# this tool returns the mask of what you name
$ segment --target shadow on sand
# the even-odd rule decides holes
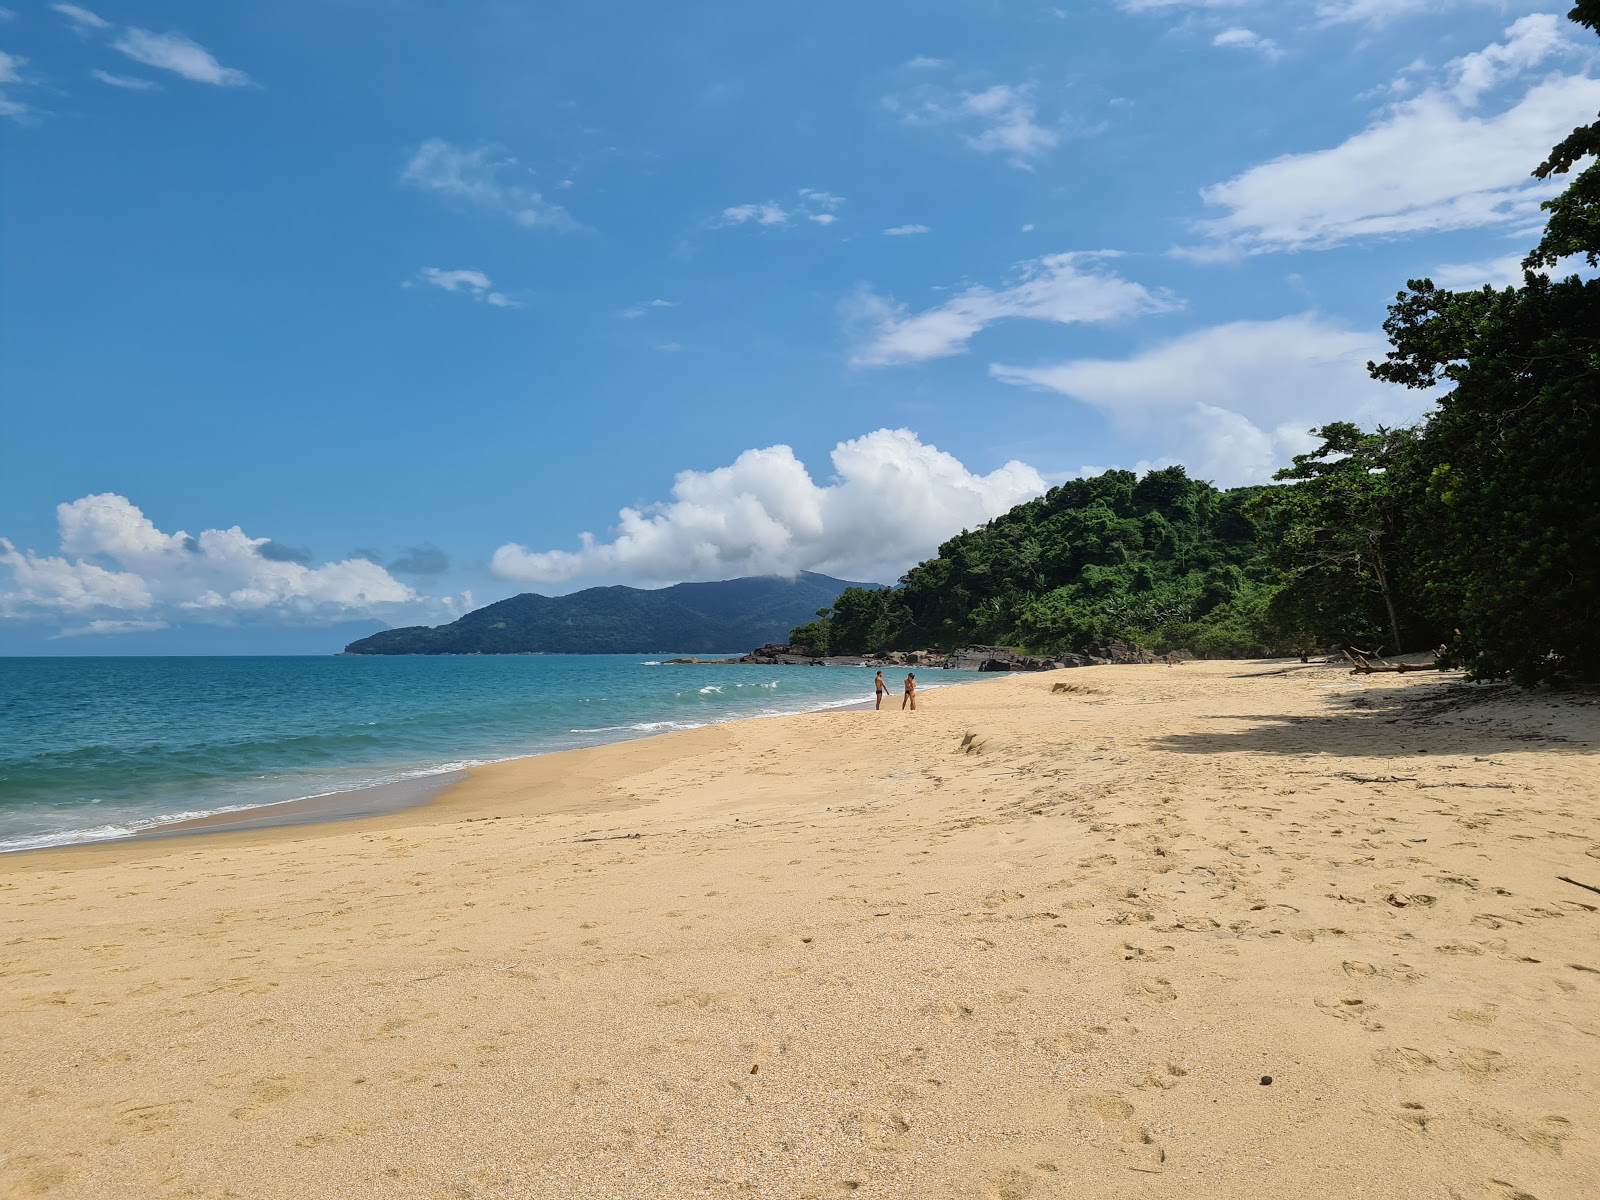
[[[1566,709],[1571,701],[1526,691],[1504,684],[1473,685],[1457,678],[1402,689],[1368,690],[1344,683],[1329,684],[1329,713],[1311,716],[1255,714],[1208,717],[1203,720],[1231,724],[1254,722],[1249,728],[1177,733],[1151,739],[1151,748],[1180,753],[1202,754],[1255,753],[1295,756],[1322,754],[1346,757],[1380,757],[1433,753],[1473,753],[1480,756],[1542,750],[1556,744],[1591,750],[1588,742],[1577,742],[1545,724],[1553,709]],[[1272,671],[1241,674],[1233,678],[1249,678],[1307,668],[1293,667]]]

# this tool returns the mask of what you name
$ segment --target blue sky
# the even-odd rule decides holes
[[[383,624],[433,623],[514,592],[807,570],[889,580],[950,535],[1082,471],[1178,462],[1224,486],[1264,480],[1325,420],[1407,421],[1428,401],[1368,381],[1387,301],[1413,275],[1463,287],[1509,281],[1541,223],[1532,170],[1552,143],[1600,109],[1596,44],[1554,5],[1440,0],[1110,0],[1052,5],[878,1],[803,6],[370,0],[71,5],[4,0],[0,51],[0,653],[324,652]]]

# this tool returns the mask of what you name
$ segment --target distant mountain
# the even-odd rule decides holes
[[[806,571],[796,578],[758,577],[703,583],[684,583],[653,591],[620,586],[593,588],[557,598],[528,593],[497,602],[441,627],[410,627],[384,631],[348,644],[345,653],[362,655],[451,654],[706,652],[740,650],[767,643],[787,641],[789,630],[813,619],[817,610],[828,607],[846,587],[879,588],[878,584],[857,584]]]

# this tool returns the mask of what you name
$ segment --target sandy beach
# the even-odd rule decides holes
[[[1435,1197],[1439,1200],[1572,1200],[1600,1196],[1600,892],[1600,819],[1600,709],[1591,698],[1521,693],[1424,674],[1360,678],[1327,664],[1193,663],[1055,672],[926,692],[920,712],[834,712],[732,724],[482,768],[426,806],[355,820],[33,852],[0,858],[0,1194],[11,1197],[974,1197]]]

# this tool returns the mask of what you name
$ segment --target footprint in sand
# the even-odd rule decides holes
[[[1160,1067],[1152,1067],[1147,1073],[1143,1081],[1133,1086],[1140,1088],[1157,1088],[1163,1090],[1170,1090],[1176,1087],[1181,1079],[1189,1075],[1187,1069],[1169,1060]]]
[[[1475,1075],[1485,1075],[1498,1073],[1507,1069],[1509,1065],[1504,1055],[1497,1051],[1485,1048],[1470,1048],[1456,1052],[1454,1056],[1454,1065],[1461,1071]]]
[[[1163,977],[1152,977],[1141,982],[1140,990],[1144,996],[1157,1003],[1168,1003],[1177,999],[1178,993],[1168,980]]]

